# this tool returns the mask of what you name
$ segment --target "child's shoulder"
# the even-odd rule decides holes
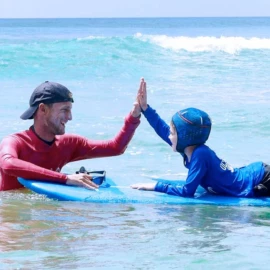
[[[211,155],[213,152],[213,150],[212,150],[207,146],[204,144],[200,145],[199,145],[194,149],[194,153],[196,153],[196,155],[200,155],[204,156]]]
[[[199,161],[201,164],[202,162],[209,163],[209,162],[211,163],[216,156],[215,152],[212,150],[207,146],[203,144],[204,145],[198,145],[194,150],[192,154],[191,162]]]

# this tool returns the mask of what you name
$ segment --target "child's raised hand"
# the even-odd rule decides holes
[[[137,101],[138,101],[140,106],[143,111],[145,111],[147,108],[148,107],[147,103],[147,99],[146,82],[144,81],[144,77],[143,79],[142,77],[139,89],[137,95]]]

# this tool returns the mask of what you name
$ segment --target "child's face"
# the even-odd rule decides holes
[[[178,138],[177,137],[177,133],[175,128],[172,122],[170,125],[170,133],[169,138],[172,144],[172,148],[174,152],[177,152],[176,148],[177,146],[177,142]]]

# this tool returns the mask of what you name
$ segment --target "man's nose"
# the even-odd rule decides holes
[[[68,116],[68,119],[69,121],[72,120],[72,113],[70,112]]]

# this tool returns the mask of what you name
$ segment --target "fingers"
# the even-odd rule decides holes
[[[142,98],[142,95],[144,95],[146,90],[146,84],[143,78],[142,77],[140,84],[140,86],[137,93],[137,99],[140,98]]]
[[[143,85],[142,93],[145,98],[146,98],[146,93],[147,95],[146,88],[146,82],[144,82]]]
[[[100,187],[92,181],[92,177],[90,175],[82,173],[80,173],[78,174],[68,175],[68,178],[66,184],[68,185],[77,186],[81,186],[87,188],[87,189],[96,190]]]
[[[85,188],[92,190],[98,190],[98,186],[95,185],[94,183],[94,186],[92,181],[88,182],[84,182],[84,180],[82,186]]]
[[[140,107],[140,109],[144,111],[146,110],[148,105],[147,104],[146,87],[146,81],[145,83],[144,78],[141,78],[140,85],[137,93],[136,100],[136,101],[134,104],[135,107],[137,104],[135,105],[136,102],[137,102]]]
[[[130,187],[134,189],[141,190],[153,191],[155,189],[156,183],[139,183],[135,184],[132,184]]]
[[[145,111],[147,108],[147,96],[146,87],[146,83],[142,77],[140,84],[140,87],[138,91],[136,99],[138,102],[143,111]]]
[[[142,81],[141,83],[140,94],[142,100],[146,100],[146,82]]]
[[[93,189],[97,189],[100,187],[92,181],[92,177],[91,176],[87,174],[83,174],[82,177],[82,186],[86,187],[84,188]]]
[[[144,188],[142,184],[132,184],[130,187],[134,189],[143,190]]]
[[[137,95],[140,95],[142,91],[144,82],[144,81],[143,77],[140,82],[140,84]]]

